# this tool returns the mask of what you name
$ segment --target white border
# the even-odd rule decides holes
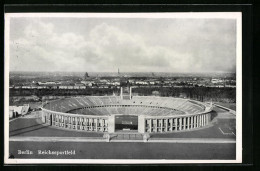
[[[4,164],[42,164],[46,163],[55,164],[158,164],[187,163],[242,163],[242,12],[195,12],[196,13],[190,12],[188,13],[5,13],[5,53],[4,62],[5,60],[4,69],[5,73],[4,94],[5,98],[4,103],[5,107],[4,124],[5,122],[4,132],[5,130],[4,139]],[[159,160],[150,159],[148,160],[117,159],[115,160],[109,159],[8,159],[9,153],[9,61],[10,57],[9,50],[9,42],[10,20],[12,18],[19,18],[22,17],[47,17],[78,18],[205,18],[236,19],[237,23],[236,60],[236,126],[236,160]]]

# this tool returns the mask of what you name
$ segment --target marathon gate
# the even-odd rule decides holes
[[[138,128],[138,116],[134,115],[115,115],[115,128],[116,132],[118,130],[128,131],[126,130],[136,130],[137,132]]]

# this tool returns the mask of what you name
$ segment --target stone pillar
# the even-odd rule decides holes
[[[103,132],[103,119],[104,118],[100,119],[100,131]]]
[[[104,119],[102,119],[101,124],[101,131],[104,132],[104,128],[105,122],[104,124]]]
[[[62,127],[62,115],[59,115],[59,127]]]
[[[67,115],[65,115],[64,118],[64,128],[66,128],[67,120]]]
[[[194,122],[195,126],[193,127],[197,128],[198,124],[197,126],[197,116],[195,114],[194,119],[195,124]]]
[[[196,116],[193,116],[193,122],[194,120],[193,128],[197,128],[197,120]]]
[[[179,124],[180,122],[179,129],[180,130],[182,130],[182,118],[179,118]]]
[[[97,133],[98,131],[98,125],[99,121],[97,117],[96,122],[96,129],[95,127],[96,131]]]
[[[197,127],[201,126],[200,125],[200,120],[198,119],[200,119],[198,115],[197,117]]]
[[[60,126],[60,115],[57,115],[57,121],[56,119],[57,125],[59,128]]]
[[[81,122],[80,124],[81,126],[80,125],[81,128],[79,129],[83,130],[84,128],[84,117],[81,118]]]
[[[168,121],[169,121],[167,118],[163,121],[166,123],[165,126],[165,132],[168,132],[168,123],[169,125]]]
[[[62,124],[63,129],[65,126],[64,115],[61,116]]]
[[[83,130],[83,124],[82,126],[83,120],[83,118],[81,117],[79,117],[79,129],[82,130]]]
[[[170,123],[170,127],[169,131],[172,131],[173,129],[173,118],[169,119]]]
[[[108,117],[108,132],[110,133],[114,133],[115,131],[115,115],[112,115]]]
[[[205,126],[204,122],[205,123],[204,115],[202,115],[202,126]]]
[[[85,117],[82,117],[81,120],[81,129],[84,130],[85,130]]]
[[[104,123],[105,131],[108,132],[108,118],[104,120]]]
[[[199,115],[200,119],[200,128],[202,125],[202,115]]]
[[[177,119],[179,118],[175,118],[174,120],[175,124],[175,131],[177,131],[178,125]]]
[[[61,125],[61,115],[58,115],[58,127],[62,126]]]
[[[152,119],[149,120],[150,122],[149,126],[150,124],[150,132],[152,132]]]
[[[77,125],[78,125],[77,121],[77,117],[75,117],[75,128],[77,131]]]
[[[197,126],[198,128],[200,123],[199,120],[199,116],[197,116]]]
[[[56,126],[57,118],[57,114],[55,114],[54,121],[54,126]]]
[[[70,118],[71,117],[67,116],[67,128],[71,129],[70,128]]]
[[[188,123],[187,128],[189,131],[190,127],[190,117],[188,117],[188,122],[187,120]]]
[[[194,125],[193,120],[193,116],[191,116],[191,126],[190,127],[191,129],[195,127],[194,126],[193,123]]]
[[[47,113],[47,117],[48,115],[47,120],[47,121],[49,125],[52,125],[52,114],[51,113]]]
[[[66,126],[64,127],[69,128],[69,116],[66,116],[66,121],[65,122]]]
[[[196,114],[194,117],[193,115],[194,124],[194,128],[197,128],[197,119]]]
[[[184,124],[183,122],[183,130],[186,130],[186,117],[184,117],[183,120]]]
[[[59,115],[55,114],[55,126],[57,126],[58,118]]]
[[[158,125],[158,121],[159,120],[155,119],[156,121],[155,128],[155,132],[157,132]]]
[[[202,115],[202,126],[204,126],[204,115]]]
[[[93,132],[94,130],[94,126],[95,120],[96,119],[92,118],[92,123],[91,127],[93,128],[91,128]]]
[[[145,133],[145,127],[146,127],[145,123],[145,119],[144,115],[139,115],[138,118],[138,132],[141,133]]]
[[[203,126],[205,126],[205,113],[203,116]]]
[[[92,127],[92,123],[91,118],[88,118],[88,130],[91,131]]]
[[[52,118],[51,116],[52,122],[51,120],[52,124],[51,123],[52,127],[54,125],[55,127],[55,118],[56,116],[52,113],[51,112]]]
[[[203,115],[199,115],[201,116],[201,127],[203,127]]]
[[[160,128],[160,132],[163,132],[163,119],[160,119],[159,121],[161,124]]]
[[[70,121],[70,125],[69,123],[70,127],[70,129],[72,129],[73,123],[72,118],[74,117],[69,117]]]

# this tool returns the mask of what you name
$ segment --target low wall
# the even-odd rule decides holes
[[[232,114],[236,115],[236,111],[223,106],[217,104],[213,104],[216,106],[220,108],[228,111]]]

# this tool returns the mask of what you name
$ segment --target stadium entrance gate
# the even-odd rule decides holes
[[[138,116],[132,115],[116,115],[115,118],[115,131],[137,131],[138,129]]]

